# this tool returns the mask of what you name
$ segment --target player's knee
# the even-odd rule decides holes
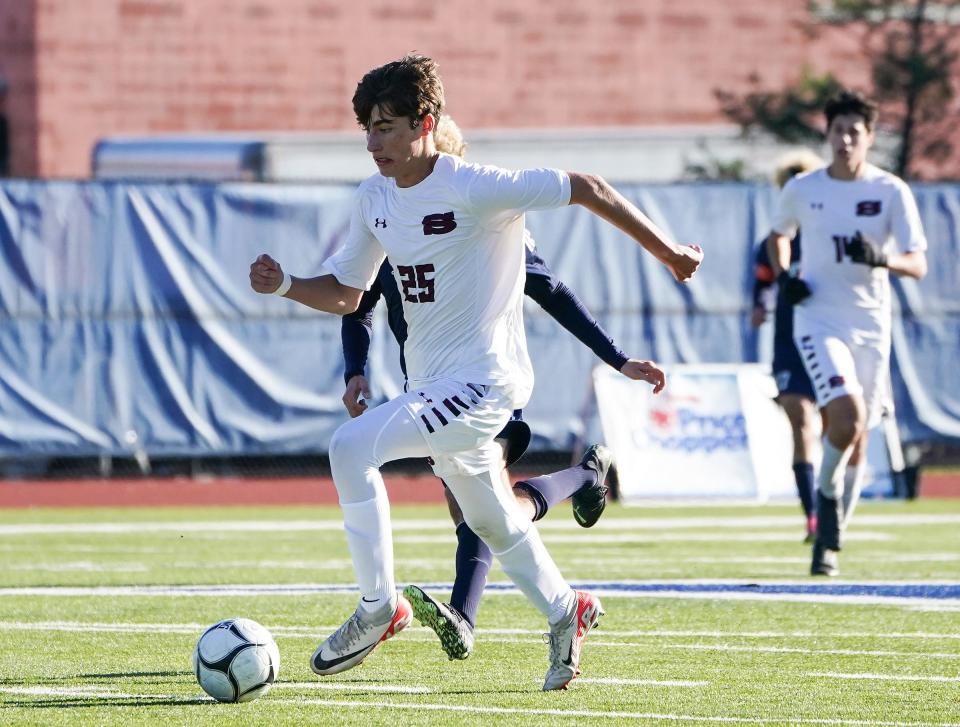
[[[863,433],[865,426],[865,410],[862,402],[858,397],[846,396],[831,402],[828,406],[828,438],[835,446],[845,447],[855,442]]]
[[[517,526],[506,513],[481,513],[465,517],[467,524],[488,546],[494,554],[502,553],[512,548],[523,538],[525,531]]]
[[[793,429],[798,431],[803,428],[805,416],[802,404],[795,396],[789,395],[781,395],[779,401]]]
[[[328,452],[331,468],[336,480],[337,471],[355,468],[363,468],[369,465],[370,450],[368,437],[363,435],[358,426],[352,426],[354,419],[343,424],[334,432],[329,445]]]

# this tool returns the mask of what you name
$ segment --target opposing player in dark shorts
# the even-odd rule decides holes
[[[417,619],[435,630],[449,659],[466,659],[471,652],[474,640],[473,633],[480,600],[493,559],[490,549],[465,523],[458,504],[446,485],[444,491],[455,527],[458,543],[455,560],[456,574],[449,604],[438,602],[418,586],[410,585],[404,591]],[[658,392],[663,386],[663,373],[651,363],[628,358],[617,346],[576,296],[554,274],[533,248],[532,241],[527,234],[525,293],[606,363],[630,378],[650,382]],[[605,479],[612,462],[612,454],[602,445],[592,445],[577,465],[561,471],[515,483],[512,490],[520,506],[534,522],[541,519],[551,507],[570,497],[575,520],[583,527],[590,527],[597,522],[605,506],[607,489]],[[351,416],[359,416],[366,408],[365,400],[369,395],[365,371],[375,308],[381,297],[386,301],[388,324],[400,347],[401,370],[407,375],[403,351],[407,335],[400,292],[388,259],[381,267],[373,285],[362,297],[358,310],[342,318],[342,339],[345,363],[346,390],[342,400]],[[497,438],[505,442],[506,465],[510,466],[520,458],[530,443],[531,429],[522,419],[522,410],[517,410]],[[439,149],[462,157],[464,146],[455,124],[447,117],[443,117],[435,135]]]
[[[798,493],[806,520],[806,542],[812,542],[816,532],[815,479],[813,461],[813,452],[816,446],[816,399],[813,387],[793,339],[793,305],[786,299],[784,290],[776,286],[776,277],[770,264],[767,248],[764,241],[756,248],[752,324],[757,327],[765,320],[770,309],[774,308],[774,346],[772,368],[778,391],[777,400],[789,419],[793,437],[793,451],[792,466]],[[822,166],[822,161],[811,152],[786,157],[778,166],[775,176],[778,186],[782,187],[788,180],[797,174]],[[801,255],[801,242],[799,233],[791,242],[791,265],[797,265]]]

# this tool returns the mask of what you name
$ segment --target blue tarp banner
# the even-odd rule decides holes
[[[261,251],[273,255],[294,275],[311,275],[344,238],[354,187],[239,184],[149,184],[5,180],[0,183],[0,458],[130,454],[134,446],[154,456],[252,455],[324,452],[334,429],[347,417],[340,400],[343,391],[339,320],[276,297],[256,295],[248,288],[248,265]],[[528,215],[528,224],[548,265],[581,297],[629,355],[671,363],[767,361],[769,334],[752,330],[748,324],[753,248],[769,229],[775,190],[757,184],[621,185],[620,190],[677,240],[702,244],[707,258],[694,282],[683,286],[621,233],[577,207]],[[895,282],[893,390],[904,440],[960,440],[960,295],[960,186],[922,185],[915,188],[929,241],[930,275],[924,280]],[[539,382],[526,415],[536,433],[536,448],[568,447],[590,418],[592,355],[532,302],[527,302],[527,334]],[[390,397],[401,388],[396,348],[381,317],[375,333],[369,373],[377,394]]]

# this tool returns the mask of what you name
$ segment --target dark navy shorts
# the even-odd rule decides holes
[[[809,377],[794,343],[792,342],[775,345],[772,368],[778,391],[780,395],[789,394],[800,396],[816,401],[815,393]]]
[[[506,465],[510,466],[523,456],[530,444],[532,433],[528,424],[522,420],[522,409],[517,409],[496,438],[506,440],[507,445],[505,449]]]

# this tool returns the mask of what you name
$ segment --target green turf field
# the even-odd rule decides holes
[[[307,666],[312,650],[353,611],[357,595],[334,588],[352,583],[352,571],[336,508],[247,508],[0,511],[0,633],[0,724],[357,725],[754,724],[928,725],[960,723],[960,500],[864,503],[858,513],[835,580],[810,579],[798,506],[626,509],[612,505],[595,529],[576,528],[567,507],[557,508],[542,525],[544,538],[570,582],[596,584],[608,613],[585,645],[581,676],[566,693],[540,692],[547,661],[542,617],[515,593],[489,592],[481,608],[476,652],[465,662],[448,662],[432,632],[416,626],[380,647],[359,668],[320,680]],[[219,705],[204,697],[189,668],[190,653],[203,627],[230,615],[254,618],[272,631],[281,651],[280,679],[269,694],[250,704]],[[455,542],[444,508],[399,506],[394,508],[397,581],[435,585],[434,593],[447,600]],[[495,566],[491,583],[506,586],[504,575]]]

